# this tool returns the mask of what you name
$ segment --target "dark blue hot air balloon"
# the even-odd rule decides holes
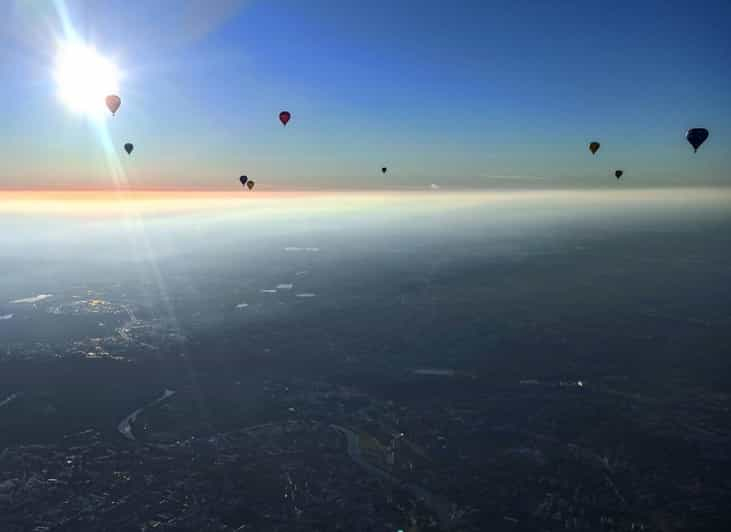
[[[246,185],[247,181],[248,181],[248,177],[246,175],[242,175],[240,178],[240,183],[241,181],[242,186]]]
[[[686,137],[687,141],[691,144],[694,149],[694,152],[697,152],[697,149],[706,141],[709,136],[709,131],[704,128],[691,128],[686,133]]]

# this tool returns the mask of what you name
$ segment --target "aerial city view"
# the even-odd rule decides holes
[[[0,532],[113,531],[549,531],[658,532],[731,530],[731,90],[729,2],[620,1],[607,5],[566,2],[279,0],[43,1],[7,0],[0,18],[0,388]]]

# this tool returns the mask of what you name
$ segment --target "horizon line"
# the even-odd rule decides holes
[[[236,193],[254,195],[258,193],[335,192],[429,192],[433,193],[482,191],[523,190],[539,190],[543,191],[556,190],[605,190],[610,189],[619,191],[628,189],[639,190],[687,189],[691,190],[706,189],[731,189],[731,183],[700,183],[696,185],[685,183],[665,183],[661,184],[635,183],[627,181],[618,185],[614,182],[590,183],[557,183],[553,186],[530,186],[526,184],[514,187],[510,186],[439,185],[405,186],[361,187],[332,187],[328,186],[318,187],[275,187],[261,186],[252,191],[244,190],[240,187],[222,188],[189,186],[179,187],[154,186],[150,187],[91,187],[75,186],[71,187],[57,186],[0,186],[0,194],[11,193],[111,193],[117,194],[136,193]]]

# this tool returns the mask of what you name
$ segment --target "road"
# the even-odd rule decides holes
[[[121,306],[127,312],[128,316],[128,321],[124,323],[121,327],[117,329],[118,334],[127,342],[131,342],[132,338],[128,335],[127,331],[129,327],[138,323],[138,320],[133,310],[130,306],[125,304]]]

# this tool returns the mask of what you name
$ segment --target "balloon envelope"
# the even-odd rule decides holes
[[[384,175],[387,171],[387,167],[382,167],[381,170]]]
[[[255,184],[255,183],[253,180],[249,180],[246,184],[246,185],[250,191],[251,190],[254,188]]]
[[[600,147],[600,143],[595,141],[589,143],[589,150],[590,150],[592,154],[596,154]]]
[[[246,185],[248,178],[247,176],[243,175],[240,177],[240,181],[242,185]]]
[[[616,170],[615,172],[615,176],[618,180],[619,179],[622,177],[623,173],[623,171],[621,170]]]
[[[697,152],[697,150],[707,139],[709,135],[709,131],[704,128],[691,128],[686,133],[686,137],[687,141],[691,144],[694,149],[694,152]]]
[[[121,100],[119,96],[115,95],[108,95],[105,99],[106,104],[108,108],[113,115],[117,112],[121,104]]]
[[[124,144],[124,148],[128,155],[130,155],[134,149],[134,148],[133,144],[129,143]]]
[[[283,111],[279,113],[279,119],[285,127],[290,120],[291,116],[290,112],[286,111]]]

